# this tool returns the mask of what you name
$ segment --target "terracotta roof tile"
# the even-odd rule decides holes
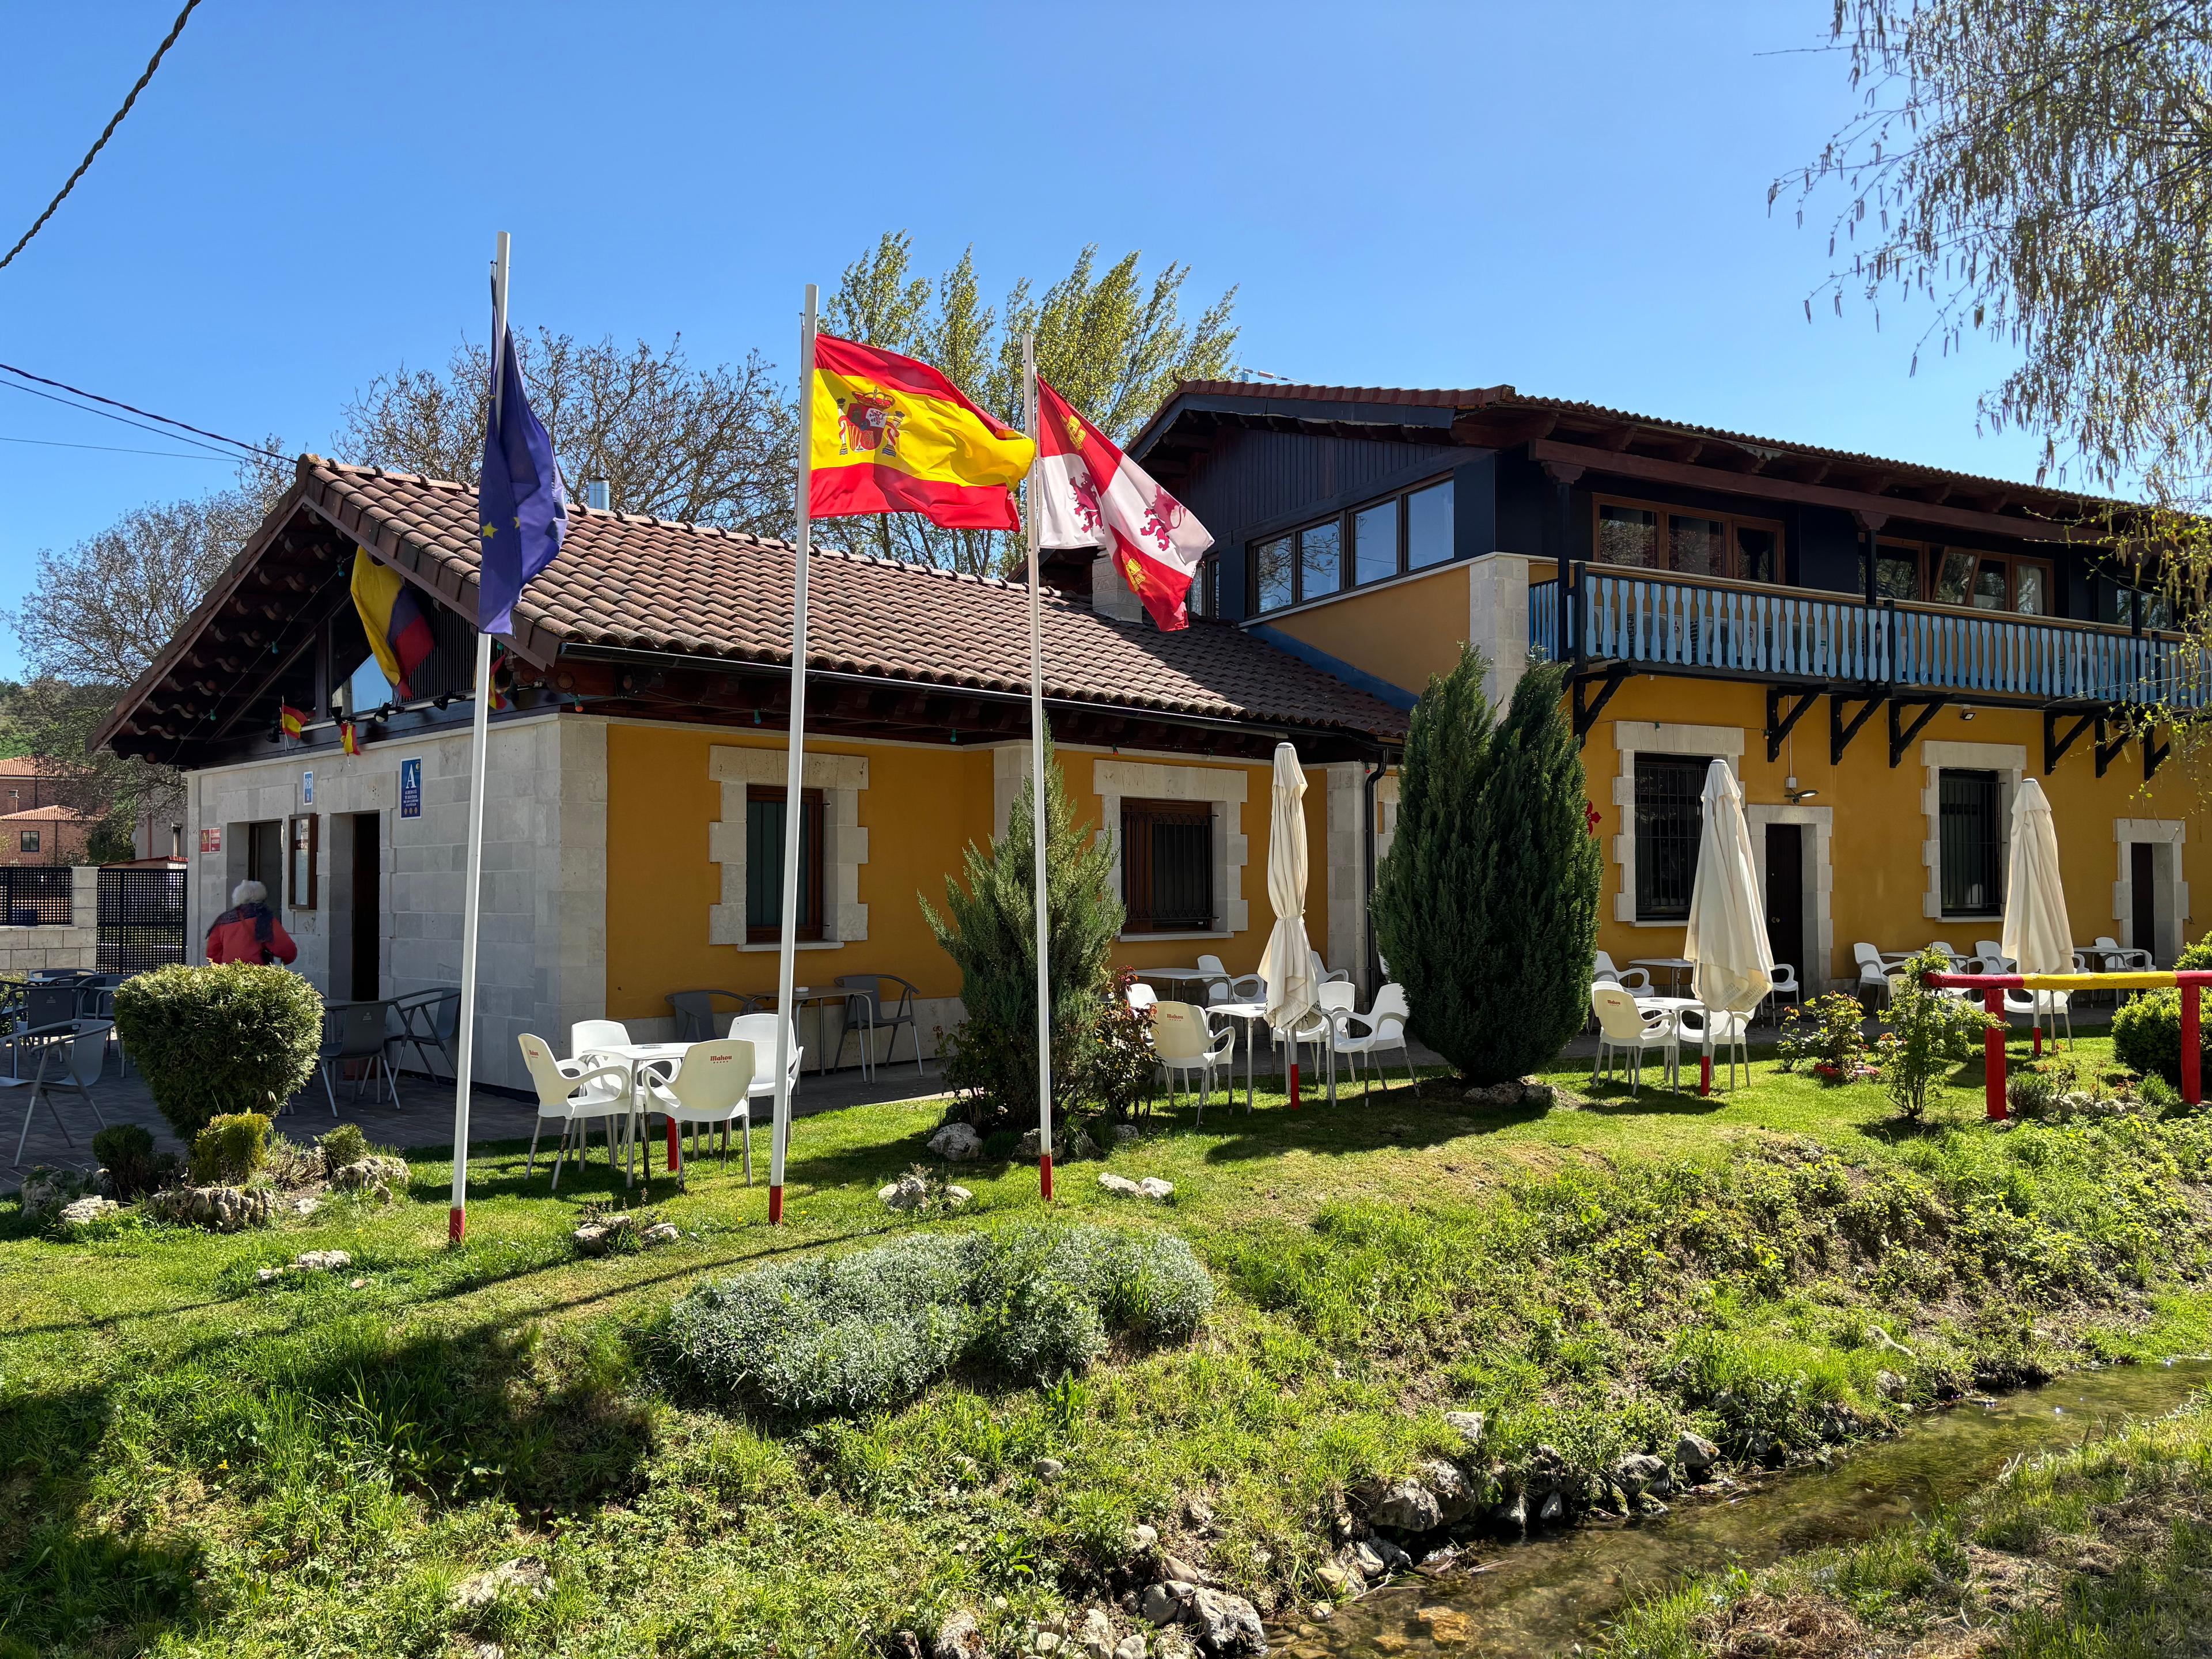
[[[789,544],[682,522],[574,507],[562,556],[527,587],[516,609],[517,643],[526,654],[547,662],[564,646],[600,646],[787,665],[796,553]],[[1088,605],[1048,592],[1042,605],[1047,696],[1218,719],[1302,725],[1394,737],[1406,729],[1404,713],[1231,624],[1202,621],[1172,634],[1099,616]],[[810,667],[1024,695],[1028,691],[1027,586],[864,556],[817,550],[810,584]],[[306,458],[301,462],[302,492],[326,517],[472,617],[477,568],[474,490],[452,483]]]

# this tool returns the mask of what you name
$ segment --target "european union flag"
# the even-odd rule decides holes
[[[479,517],[482,558],[478,611],[481,633],[512,633],[512,609],[524,586],[547,566],[559,551],[568,527],[568,507],[550,438],[527,402],[510,330],[501,343],[503,361],[497,417],[488,422],[479,487]]]

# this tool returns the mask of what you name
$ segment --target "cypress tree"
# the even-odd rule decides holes
[[[1036,969],[1033,808],[1030,781],[1024,780],[1003,834],[984,849],[970,842],[963,854],[964,884],[948,874],[943,915],[918,894],[926,920],[939,944],[960,967],[966,1019],[955,1038],[947,1080],[976,1095],[975,1119],[987,1127],[1013,1118],[1033,1124],[1036,1114]],[[1045,758],[1048,933],[1054,1098],[1067,1101],[1075,1071],[1100,1017],[1112,943],[1122,926],[1124,908],[1107,890],[1113,849],[1087,823],[1074,823],[1061,770],[1048,738]]]
[[[1503,720],[1495,726],[1480,683],[1486,665],[1470,649],[1450,674],[1433,682],[1413,717],[1402,768],[1399,832],[1379,878],[1375,907],[1378,941],[1408,996],[1415,1033],[1475,1084],[1513,1079],[1553,1059],[1584,1019],[1602,876],[1600,848],[1587,828],[1584,767],[1560,705],[1565,670],[1553,665],[1534,668],[1522,678]]]

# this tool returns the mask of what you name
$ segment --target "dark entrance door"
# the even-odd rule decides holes
[[[254,822],[247,825],[246,859],[246,878],[263,883],[268,890],[271,909],[280,908],[283,897],[283,842],[282,820]]]
[[[2130,868],[2132,904],[2132,945],[2156,953],[2158,948],[2154,844],[2137,842],[2130,844]]]
[[[350,814],[351,837],[351,997],[356,1000],[372,1000],[380,996],[380,815],[374,812]]]
[[[1766,924],[1771,950],[1776,963],[1790,964],[1801,983],[1809,980],[1804,958],[1802,827],[1797,824],[1770,823],[1766,830],[1765,871]]]

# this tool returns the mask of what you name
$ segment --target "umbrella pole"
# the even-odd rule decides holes
[[[1711,1091],[1713,1062],[1710,1038],[1701,1056],[1701,1075],[1698,1092],[1701,1097],[1709,1097]]]
[[[1294,1111],[1298,1109],[1299,1097],[1299,1066],[1295,1042],[1293,1041],[1288,1073],[1288,1090],[1289,1109]]]

